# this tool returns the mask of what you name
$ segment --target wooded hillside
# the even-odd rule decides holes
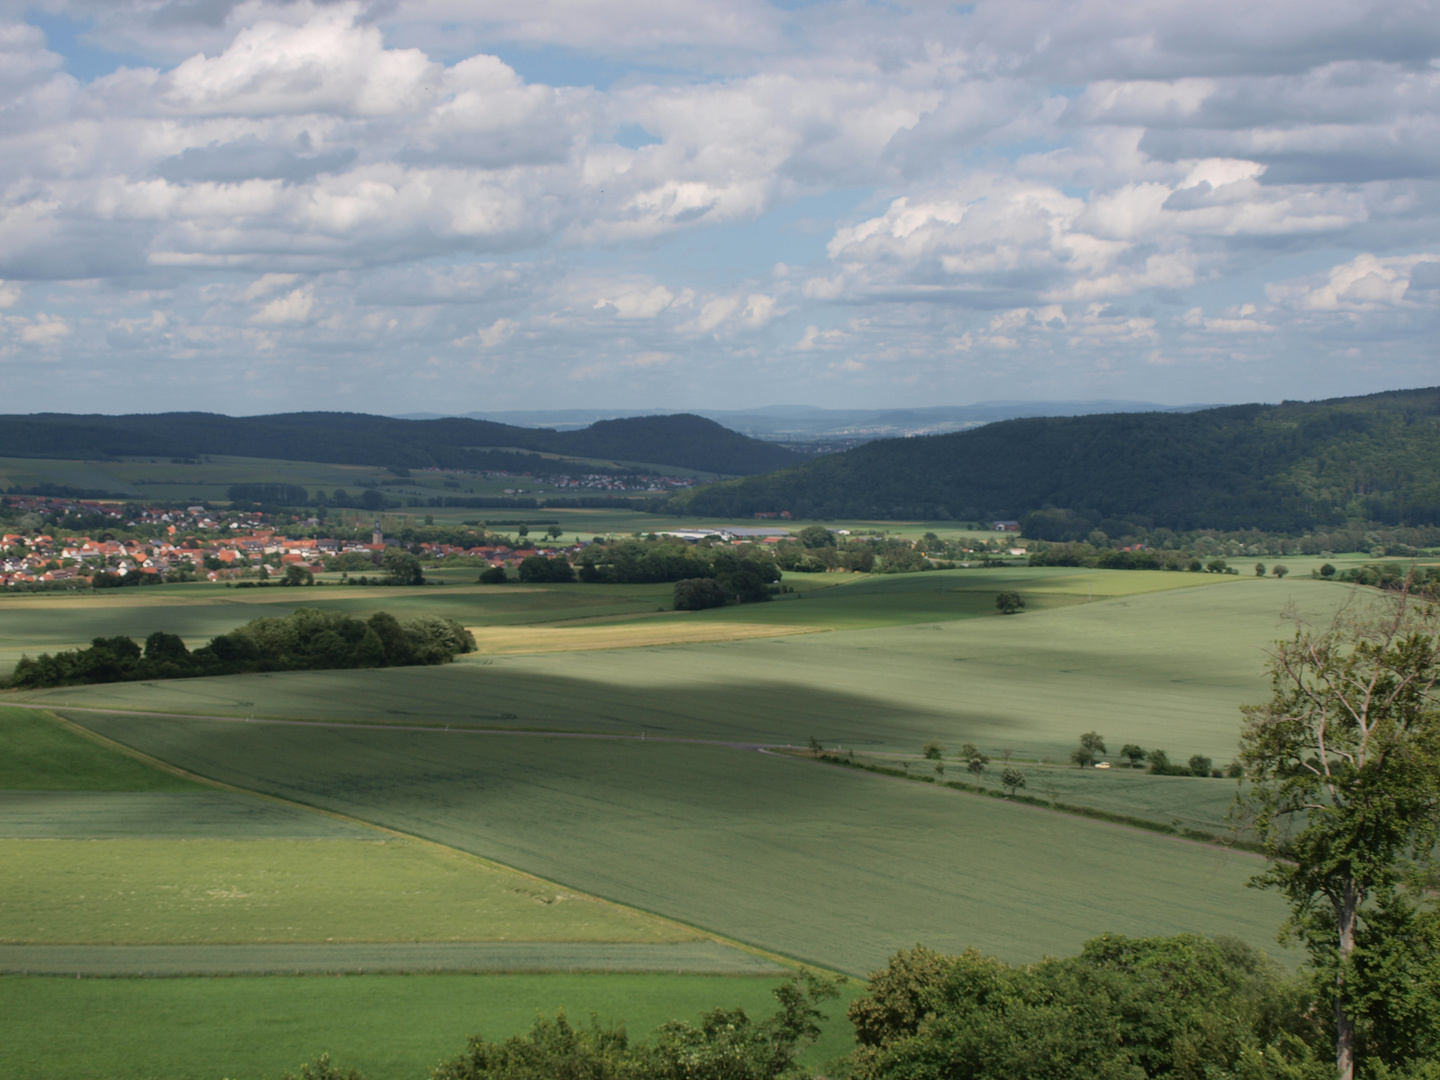
[[[784,448],[738,434],[706,418],[685,414],[604,421],[579,431],[561,432],[468,419],[404,420],[361,414],[314,412],[238,418],[206,413],[176,413],[118,416],[50,414],[0,416],[0,456],[89,460],[128,456],[187,457],[210,454],[378,466],[486,468],[491,458],[474,452],[481,448],[506,448],[670,466],[731,475],[749,475],[782,468],[803,458]]]
[[[1398,524],[1440,524],[1440,387],[1306,403],[1231,406],[1188,413],[1134,413],[1012,420],[954,434],[876,442],[768,475],[708,486],[677,497],[673,505],[687,513],[727,516],[786,510],[805,518],[1025,519],[1027,535],[1056,540],[1077,539],[1097,526],[1116,536],[1126,531],[1103,523],[1131,522],[1149,527],[1296,530],[1356,520]]]

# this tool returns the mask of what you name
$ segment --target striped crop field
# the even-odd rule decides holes
[[[111,737],[206,776],[370,820],[460,848],[627,905],[653,910],[745,943],[858,975],[880,964],[897,949],[922,941],[949,951],[973,946],[1015,960],[1070,953],[1095,934],[1232,933],[1269,947],[1283,907],[1273,896],[1244,888],[1261,863],[1251,856],[1002,801],[753,751],[673,743],[201,721],[88,715],[76,719]]]

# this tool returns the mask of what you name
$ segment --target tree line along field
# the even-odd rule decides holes
[[[818,740],[882,760],[914,760],[924,742],[975,743],[997,759],[1005,750],[1033,775],[1029,792],[1163,822],[1215,826],[1235,782],[1052,769],[1084,730],[1102,731],[1113,754],[1124,741],[1228,761],[1239,733],[1239,705],[1266,697],[1262,646],[1285,633],[1285,607],[1326,618],[1351,592],[1320,581],[1018,567],[891,576],[787,575],[803,591],[772,603],[688,615],[663,612],[666,586],[439,586],[416,589],[231,590],[187,585],[129,597],[12,597],[0,602],[0,639],[30,653],[101,633],[178,632],[193,640],[302,605],[352,612],[441,613],[495,637],[496,649],[440,668],[304,673],[65,688],[6,697],[62,711],[75,723],[189,771],[243,789],[228,796],[112,754],[76,764],[74,743],[35,734],[31,781],[0,761],[0,844],[131,845],[122,859],[52,858],[66,882],[12,910],[49,917],[86,882],[136,894],[132,907],[71,903],[71,932],[108,925],[114,941],[146,918],[172,940],[219,941],[226,926],[257,939],[283,925],[312,940],[328,925],[361,940],[383,924],[436,940],[448,916],[403,911],[378,888],[370,916],[356,899],[382,851],[397,891],[423,887],[441,908],[458,906],[434,860],[468,860],[492,874],[527,871],[558,892],[601,897],[629,929],[609,939],[590,922],[549,939],[637,940],[637,925],[680,926],[682,937],[712,934],[858,976],[917,940],[951,952],[972,945],[1014,961],[1072,952],[1094,934],[1233,933],[1272,952],[1283,905],[1243,884],[1261,865],[1254,856],[1037,808],[755,750]],[[334,873],[333,918],[284,907],[284,875],[306,844],[355,853]],[[338,813],[419,839],[316,838],[282,815],[237,812],[246,790]],[[505,894],[520,910],[503,915],[534,941],[539,921],[576,907]],[[201,984],[200,995],[268,995],[292,994],[285,980],[235,979]],[[275,871],[257,892],[227,872],[245,844]],[[710,633],[805,630],[785,636],[678,644],[697,627]],[[1028,609],[1008,619],[993,612],[1000,588],[1021,591]],[[165,800],[194,798],[187,833]],[[425,988],[430,977],[375,977],[374,984]],[[81,777],[123,772],[83,798]],[[150,900],[114,866],[154,879]],[[366,979],[304,979],[315,986],[371,985]],[[198,853],[190,862],[167,862],[165,845]],[[124,994],[82,980],[74,994]],[[220,921],[203,910],[249,902]],[[603,1014],[628,1019],[622,993]],[[14,793],[45,774],[53,789]],[[250,716],[325,723],[243,722]],[[429,840],[451,853],[422,858]],[[135,795],[126,811],[103,801]],[[356,1037],[378,1053],[383,1038]]]

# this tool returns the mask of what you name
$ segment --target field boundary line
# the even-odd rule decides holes
[[[844,974],[830,968],[722,935],[678,919],[570,886],[472,852],[422,836],[375,823],[362,818],[269,793],[246,788],[184,769],[87,728],[83,725],[37,706],[31,707],[68,731],[166,773],[223,791],[256,797],[281,805],[297,808],[419,844],[454,857],[472,860],[489,869],[514,875],[536,883],[626,912],[641,914],[743,952],[789,968],[809,968],[834,974]]]
[[[917,777],[893,776],[881,771],[782,752],[783,748],[767,746],[754,746],[753,751],[773,757],[792,760],[803,765],[808,763],[847,772],[871,776],[879,780],[918,785],[922,789],[947,792],[1050,814],[1089,821],[1101,826],[1124,830],[1156,838],[1199,847],[1209,851],[1240,855],[1264,861],[1265,855],[1231,844],[1221,843],[1218,839],[1202,840],[1114,820],[1086,810],[1062,809],[1057,807],[1040,805],[1035,802],[999,797],[961,787],[952,787],[945,783],[926,782]]]
[[[20,708],[58,715],[58,710],[119,716],[287,726],[303,726],[341,729],[531,737],[593,739],[598,740],[669,743],[720,747],[743,750],[755,750],[779,744],[631,734],[627,732],[588,732],[563,729],[419,725],[356,721],[316,720],[264,716],[246,717],[212,714],[177,713],[83,706],[60,705],[31,702],[8,702],[0,698],[0,707]]]

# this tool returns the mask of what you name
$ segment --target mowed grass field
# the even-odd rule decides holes
[[[573,1023],[587,1025],[594,1014],[604,1023],[623,1022],[631,1039],[644,1042],[660,1024],[720,1007],[742,1007],[755,1019],[773,1014],[775,977],[558,973],[554,974],[342,976],[132,979],[0,978],[0,1014],[5,1017],[5,1038],[0,1039],[0,1076],[41,1080],[201,1080],[273,1078],[326,1051],[343,1069],[355,1068],[370,1080],[421,1080],[438,1061],[459,1053],[472,1033],[496,1040],[528,1030],[537,1016],[564,1009]],[[854,1045],[843,1009],[862,987],[853,981],[829,1004],[821,1038],[802,1060],[817,1072]]]
[[[1232,933],[1268,946],[1283,914],[1278,899],[1244,887],[1262,863],[1254,857],[1025,806],[775,755],[715,746],[622,740],[195,721],[88,714],[76,718],[104,734],[202,774],[370,820],[461,848],[622,903],[662,913],[749,944],[857,975],[880,965],[895,950],[921,941],[948,951],[972,946],[1016,961],[1074,952],[1085,939],[1106,931],[1143,935],[1181,932]]]

